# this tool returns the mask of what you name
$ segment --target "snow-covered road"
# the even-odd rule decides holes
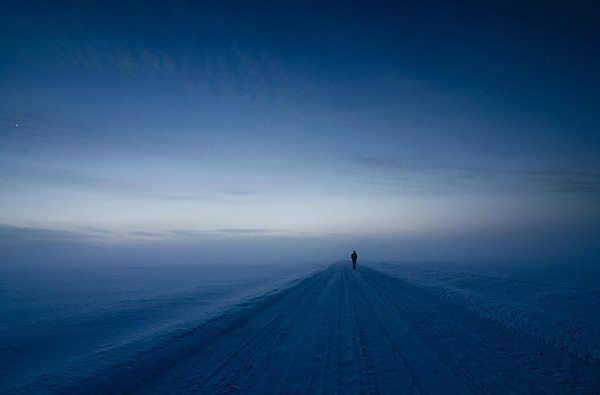
[[[262,298],[211,321],[181,338],[182,358],[167,363],[135,390],[141,393],[228,393],[236,391],[255,394],[286,393],[391,393],[395,394],[538,393],[596,393],[600,390],[598,365],[582,361],[567,352],[528,337],[441,298],[427,289],[363,266],[353,272],[349,264],[336,264],[303,280],[297,286]],[[116,389],[114,381],[94,389],[100,390]]]

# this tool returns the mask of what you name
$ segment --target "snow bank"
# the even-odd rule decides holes
[[[368,263],[369,266],[414,284],[426,287],[432,292],[456,304],[505,326],[542,340],[547,343],[568,351],[582,359],[595,363],[600,363],[600,291],[597,280],[597,273],[589,268],[568,267],[556,268],[537,266],[494,266],[422,265],[406,263]],[[587,269],[590,273],[581,273]]]

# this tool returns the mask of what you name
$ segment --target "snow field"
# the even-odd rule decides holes
[[[541,272],[489,267],[423,266],[412,264],[360,263],[356,271],[348,261],[326,266],[286,267],[243,267],[148,268],[74,271],[59,271],[60,277],[41,273],[10,273],[0,279],[0,306],[4,319],[0,324],[0,392],[5,393],[314,393],[453,394],[486,393],[568,393],[589,394],[600,393],[597,324],[598,295],[594,280],[583,285],[561,274],[551,278]]]

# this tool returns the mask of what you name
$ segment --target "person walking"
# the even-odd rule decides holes
[[[354,250],[351,256],[352,262],[352,266],[353,270],[356,269],[356,265],[358,256],[355,250]]]

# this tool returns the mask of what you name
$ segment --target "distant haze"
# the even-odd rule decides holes
[[[588,2],[422,2],[241,2],[222,1],[146,3],[6,1],[0,5],[2,61],[0,65],[0,265],[80,263],[131,264],[161,264],[241,261],[295,263],[347,259],[355,248],[360,259],[493,262],[598,262],[600,255],[600,20]]]

